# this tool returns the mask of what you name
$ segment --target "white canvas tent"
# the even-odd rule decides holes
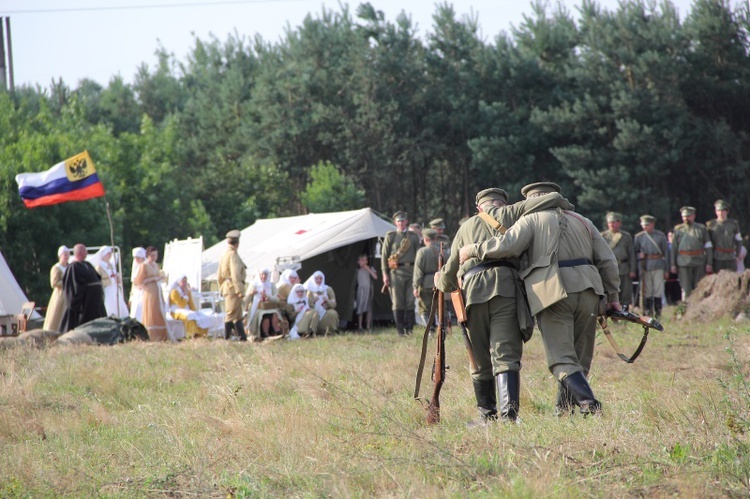
[[[389,230],[395,230],[395,226],[378,216],[370,207],[358,210],[259,220],[252,225],[242,230],[238,253],[248,268],[247,279],[251,281],[257,269],[267,268],[273,271],[278,262],[300,261],[302,267],[298,272],[304,282],[315,270],[321,270],[326,276],[326,283],[333,287],[337,298],[339,315],[343,321],[351,320],[357,257],[361,252],[370,255],[370,263],[378,272],[379,280],[373,282],[376,297],[374,318],[378,318],[378,312],[384,313],[384,318],[390,318],[390,302],[386,295],[379,293],[382,284],[377,243]],[[224,240],[205,250],[203,256],[202,272],[204,281],[216,281],[219,261],[228,246]]]
[[[0,252],[0,323],[6,326],[6,331],[10,331],[11,318],[21,313],[23,304],[29,300],[16,280],[3,255]],[[33,317],[38,318],[39,316],[35,311]]]

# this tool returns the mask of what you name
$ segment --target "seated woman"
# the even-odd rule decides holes
[[[305,287],[308,292],[308,301],[317,313],[320,318],[316,333],[323,335],[339,331],[339,316],[336,310],[336,299],[334,290],[325,284],[325,275],[320,271],[316,271],[312,275],[305,283]]]
[[[246,302],[249,302],[249,311],[248,315],[249,321],[248,328],[254,341],[260,341],[268,337],[277,337],[286,334],[282,325],[282,320],[276,288],[270,281],[270,271],[266,269],[258,269],[246,295]]]
[[[299,284],[300,280],[297,272],[291,269],[286,269],[281,273],[277,286],[278,298],[280,305],[280,310],[283,318],[287,321],[288,325],[292,324],[294,320],[294,308],[288,303],[288,299],[295,284]]]
[[[301,337],[310,337],[314,336],[318,326],[319,318],[317,312],[309,306],[306,294],[306,290],[302,284],[297,283],[293,287],[291,292],[287,300],[287,304],[293,309],[292,318],[292,326],[289,333],[289,339],[297,339]]]
[[[198,337],[206,337],[212,320],[207,316],[198,310],[193,298],[192,291],[187,279],[187,275],[181,274],[173,283],[170,288],[169,299],[169,310],[173,318],[177,320],[182,320],[185,324],[185,331],[187,338]]]

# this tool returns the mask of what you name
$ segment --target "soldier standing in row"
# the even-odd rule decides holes
[[[389,287],[394,318],[399,336],[411,334],[415,321],[415,301],[413,293],[413,269],[417,251],[420,244],[420,236],[408,230],[408,216],[406,212],[398,211],[393,217],[397,230],[388,232],[385,237],[381,253],[381,264],[384,286]]]
[[[246,266],[237,252],[241,233],[237,230],[231,230],[226,234],[228,246],[226,251],[222,256],[219,263],[218,280],[220,291],[224,298],[225,308],[225,338],[229,340],[234,329],[237,333],[241,341],[248,341],[242,320],[243,308],[243,300],[245,292]]]
[[[717,200],[714,205],[715,207],[716,218],[707,222],[706,226],[710,236],[713,247],[714,254],[713,263],[713,271],[718,272],[723,269],[737,272],[737,259],[740,255],[742,243],[742,237],[740,231],[738,220],[728,218],[728,213],[730,208],[730,204],[723,200]]]
[[[426,325],[429,324],[430,317],[428,316],[431,311],[434,286],[434,278],[435,274],[439,269],[438,265],[440,252],[439,245],[437,241],[438,235],[434,229],[425,229],[423,232],[423,239],[424,247],[420,248],[416,255],[414,272],[413,277],[413,292],[414,296],[418,301],[419,312]],[[444,249],[443,258],[447,258],[447,253]]]
[[[655,229],[655,217],[648,215],[642,215],[640,219],[641,226],[644,230],[635,235],[635,251],[640,261],[639,265],[641,293],[645,302],[641,304],[644,315],[655,315],[658,319],[661,315],[665,280],[669,278],[668,263],[668,257],[669,253],[667,237],[664,233]]]
[[[633,240],[631,234],[621,229],[622,219],[621,214],[614,212],[607,212],[606,219],[608,230],[602,232],[601,234],[612,250],[617,260],[620,280],[620,291],[619,295],[621,304],[626,311],[633,302],[632,295],[633,284],[633,280],[636,276],[636,264]]]
[[[705,275],[713,272],[713,258],[712,243],[706,226],[695,222],[696,214],[696,208],[689,206],[683,206],[680,211],[684,223],[675,226],[671,254],[671,272],[677,274],[683,293],[683,299],[687,299],[698,283]]]

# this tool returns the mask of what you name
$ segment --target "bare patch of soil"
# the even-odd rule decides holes
[[[687,300],[687,308],[682,320],[701,322],[706,322],[728,317],[734,319],[738,314],[750,312],[750,269],[740,274],[724,270],[716,274],[708,275],[702,279]]]

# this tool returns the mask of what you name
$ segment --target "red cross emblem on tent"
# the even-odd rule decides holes
[[[309,231],[310,230],[304,229],[300,229],[293,234],[297,235],[301,235]]]

